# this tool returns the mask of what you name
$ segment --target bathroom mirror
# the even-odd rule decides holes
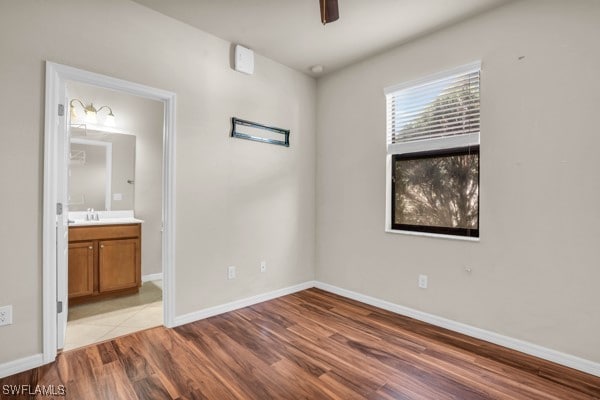
[[[135,160],[136,136],[128,134],[97,132],[88,130],[83,134],[72,133],[69,168],[69,211],[84,211],[90,208],[101,211],[106,210],[134,210],[135,176]]]

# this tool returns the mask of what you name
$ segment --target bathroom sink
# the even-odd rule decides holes
[[[75,219],[69,220],[69,226],[84,226],[107,225],[130,224],[139,224],[145,221],[135,218],[131,217],[123,217],[121,218],[101,218],[97,221],[95,220]]]
[[[145,221],[135,218],[134,210],[104,211],[98,211],[90,210],[89,212],[83,211],[70,211],[68,214],[68,226],[85,226],[108,225],[133,224],[140,224]],[[100,220],[91,219],[96,217]]]

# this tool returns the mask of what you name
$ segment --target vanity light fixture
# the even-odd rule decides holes
[[[79,103],[83,109],[85,113],[85,122],[89,124],[96,124],[98,119],[97,118],[97,113],[106,108],[109,112],[104,121],[105,125],[111,126],[115,126],[115,117],[112,110],[109,106],[105,105],[100,107],[101,108],[96,109],[92,103],[86,106],[81,100],[77,99],[72,99],[70,102],[71,121],[75,121],[77,118],[77,114],[75,110],[75,103]]]

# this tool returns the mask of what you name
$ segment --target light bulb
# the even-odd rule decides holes
[[[88,110],[86,110],[85,113],[85,122],[91,124],[96,124],[97,122],[97,117],[96,112]]]
[[[112,114],[108,114],[105,119],[105,125],[107,126],[114,127],[115,125],[115,118],[114,114],[110,113]]]

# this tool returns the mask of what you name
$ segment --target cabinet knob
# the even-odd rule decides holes
[[[87,248],[92,249],[93,249],[93,246],[90,246]]]
[[[104,248],[104,245],[100,245],[100,248]]]

